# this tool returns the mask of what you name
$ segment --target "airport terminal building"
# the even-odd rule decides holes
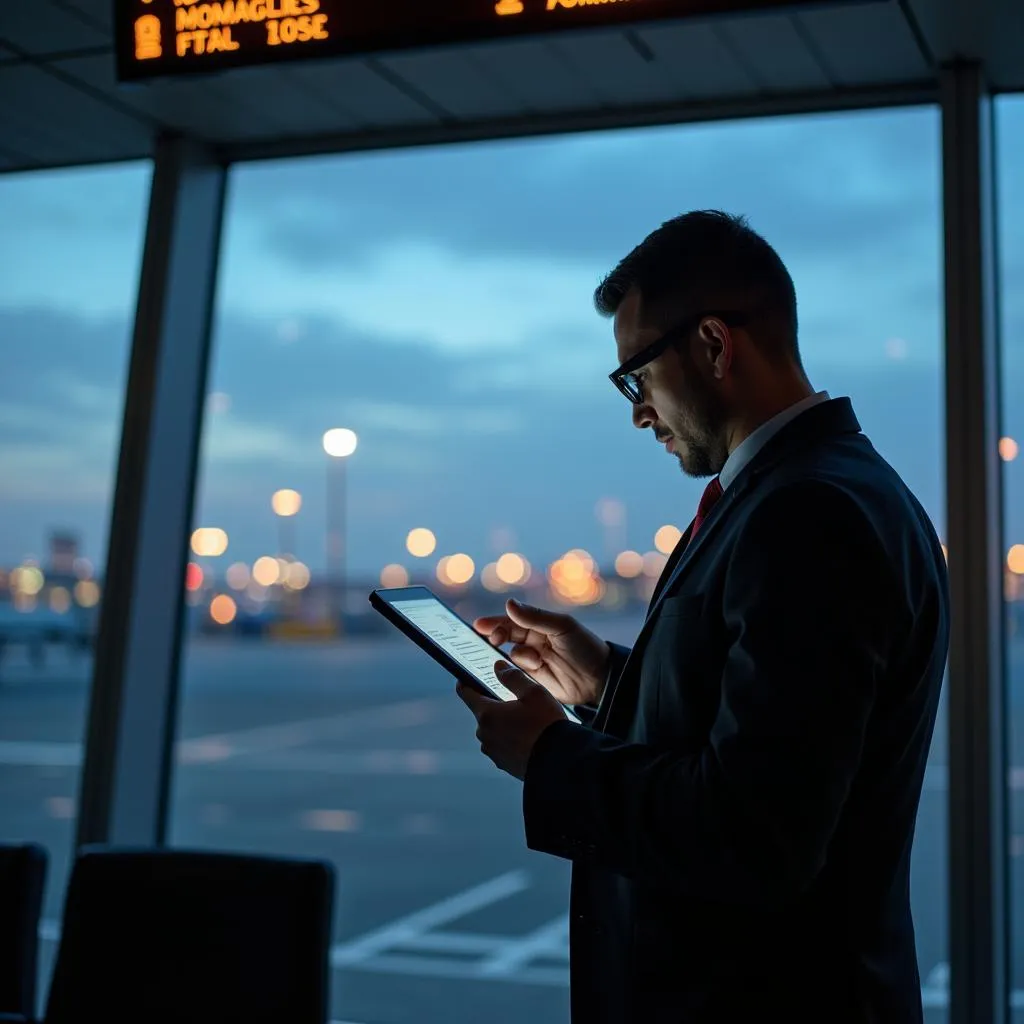
[[[944,545],[953,623],[945,684],[919,815],[910,887],[927,1024],[1024,1024],[1024,122],[1024,6],[1014,0],[496,0],[4,0],[0,19],[0,468],[0,845],[39,844],[49,858],[23,995],[42,1015],[66,931],[65,893],[81,847],[108,846],[319,860],[334,870],[324,927],[327,1019],[354,1024],[568,1021],[567,866],[525,850],[518,786],[482,759],[446,675],[383,625],[365,600],[373,587],[427,583],[469,617],[514,596],[570,611],[607,639],[629,644],[702,490],[635,433],[607,376],[618,361],[609,323],[593,313],[593,287],[652,228],[689,208],[740,213],[779,250],[797,285],[802,359],[817,387],[852,399],[865,432],[920,498]],[[142,924],[125,945],[156,949]]]

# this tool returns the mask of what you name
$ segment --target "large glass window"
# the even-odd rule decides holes
[[[917,492],[943,532],[943,402],[938,115],[932,108],[573,136],[244,166],[232,171],[212,370],[187,598],[190,610],[172,821],[174,844],[323,855],[339,868],[334,1016],[377,1024],[563,1022],[567,1014],[566,865],[525,851],[518,786],[478,754],[470,721],[446,677],[370,611],[365,595],[379,581],[429,580],[468,613],[497,606],[510,587],[548,605],[560,601],[612,639],[631,640],[642,620],[645,592],[702,491],[629,422],[629,408],[606,379],[617,360],[609,326],[592,312],[590,293],[602,274],[657,224],[687,208],[713,207],[746,214],[788,261],[799,291],[805,364],[816,386],[851,396],[866,431]],[[947,1003],[945,726],[940,720],[921,810],[912,881],[928,1020],[940,1021]]]
[[[1024,295],[1019,287],[1024,275],[1024,97],[1014,96],[997,101],[997,135],[998,201],[1000,234],[1002,378],[1002,437],[999,443],[1003,469],[1007,636],[1009,771],[1010,886],[1012,1001],[1015,1021],[1024,1022],[1024,449]]]
[[[148,163],[0,177],[0,353],[0,638],[0,836],[7,841],[40,841],[49,851],[51,863],[45,906],[45,936],[55,932],[73,838],[93,643],[103,585],[103,572],[150,172]]]

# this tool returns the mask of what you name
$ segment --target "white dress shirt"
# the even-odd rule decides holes
[[[802,413],[830,398],[828,392],[822,391],[801,400],[779,413],[756,429],[733,450],[722,469],[718,479],[724,491],[737,478],[740,473],[775,434]]]

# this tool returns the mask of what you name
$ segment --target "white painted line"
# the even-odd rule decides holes
[[[424,934],[401,944],[402,950],[426,953],[448,953],[481,954],[494,953],[502,949],[511,941],[508,937],[479,934],[450,932],[435,932]]]
[[[480,965],[481,976],[490,977],[515,974],[520,971],[533,959],[539,956],[567,955],[568,945],[569,921],[568,915],[563,914],[521,939],[507,942],[504,948],[498,951]]]
[[[217,762],[233,757],[257,754],[299,746],[317,740],[338,739],[373,728],[405,728],[421,725],[430,720],[436,709],[443,706],[447,698],[436,697],[371,706],[333,715],[202,736],[176,743],[176,758],[182,764]]]
[[[332,966],[339,967],[365,962],[387,949],[419,938],[423,933],[525,890],[530,886],[526,872],[517,869],[441,901],[349,942],[337,945],[332,950]]]
[[[393,954],[383,954],[355,965],[351,968],[362,972],[427,977],[451,980],[470,980],[492,982],[506,982],[566,988],[569,983],[568,971],[551,968],[526,968],[514,975],[498,975],[486,978],[481,975],[480,965],[462,960],[431,958]]]
[[[369,729],[398,729],[417,726],[429,720],[435,710],[449,701],[447,696],[377,705],[335,715],[206,735],[178,741],[175,746],[176,762],[181,765],[218,765],[237,757],[267,754],[301,746],[313,741],[342,739],[353,734],[362,734]],[[81,765],[83,748],[80,742],[22,741],[0,740],[0,766],[57,767],[76,767]],[[401,751],[401,758],[408,764],[410,751]],[[321,770],[314,761],[310,770]],[[411,767],[414,771],[418,763],[414,758]]]

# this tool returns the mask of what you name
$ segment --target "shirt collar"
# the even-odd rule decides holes
[[[722,469],[719,478],[723,491],[731,484],[776,433],[806,410],[829,400],[829,393],[822,390],[795,403],[758,427],[733,450]]]

